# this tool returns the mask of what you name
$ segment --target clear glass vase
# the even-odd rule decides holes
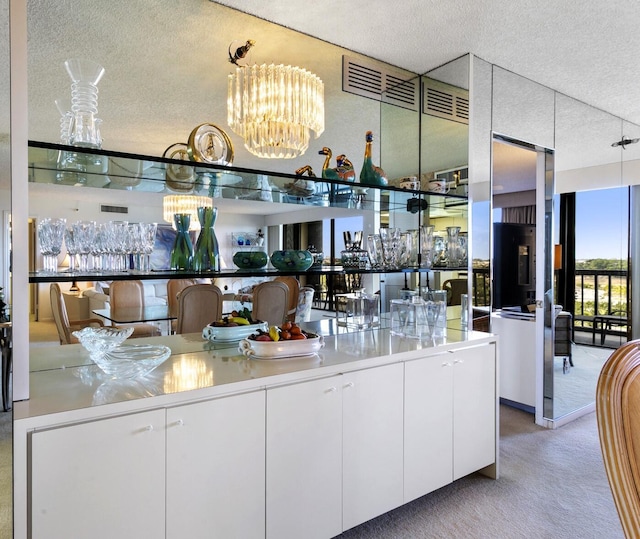
[[[194,249],[189,233],[190,219],[190,214],[174,214],[174,222],[177,233],[174,242],[170,258],[170,265],[172,270],[188,270],[192,269]]]
[[[461,257],[460,241],[459,237],[460,231],[460,227],[456,226],[447,227],[447,266],[451,268],[456,268],[460,267],[462,262]]]
[[[219,271],[220,267],[219,256],[219,246],[214,227],[217,215],[217,208],[205,207],[198,207],[197,211],[201,229],[196,244],[193,262],[193,269],[197,271]]]

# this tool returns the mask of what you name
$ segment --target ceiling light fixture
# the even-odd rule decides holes
[[[243,138],[245,147],[252,154],[262,158],[276,158],[289,159],[303,155],[309,146],[310,130],[314,131],[316,139],[324,130],[324,85],[320,78],[303,68],[281,65],[267,64],[247,66],[237,65],[237,61],[245,56],[248,49],[239,53],[241,48],[236,49],[236,54],[229,56],[234,59],[237,66],[228,79],[227,121],[232,130]],[[248,40],[245,46],[253,46],[254,41]]]
[[[622,146],[622,149],[626,149],[627,144],[634,144],[639,142],[640,138],[631,139],[625,136],[623,136],[621,140],[616,142],[612,143],[612,147]]]

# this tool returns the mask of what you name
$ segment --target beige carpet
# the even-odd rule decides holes
[[[343,539],[451,539],[539,539],[615,539],[624,537],[621,529],[604,470],[599,445],[595,413],[590,414],[556,430],[548,430],[535,426],[531,415],[515,409],[501,406],[501,478],[495,481],[479,475],[472,475],[340,535]]]

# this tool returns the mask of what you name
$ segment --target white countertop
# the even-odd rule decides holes
[[[100,413],[113,413],[174,403],[176,394],[180,392],[180,400],[196,400],[256,389],[412,359],[458,347],[461,343],[478,344],[495,341],[495,335],[478,332],[464,332],[449,328],[446,337],[435,340],[423,341],[393,336],[388,329],[375,329],[356,332],[347,332],[324,337],[325,345],[318,354],[310,357],[270,360],[248,359],[239,352],[237,343],[212,343],[202,339],[200,334],[191,334],[135,339],[136,343],[162,344],[170,347],[173,355],[146,377],[129,380],[110,380],[91,361],[88,353],[80,344],[31,349],[30,399],[14,403],[14,419],[19,420],[60,413],[78,411],[77,418],[91,416],[90,410],[100,406]],[[152,404],[147,397],[154,397]]]

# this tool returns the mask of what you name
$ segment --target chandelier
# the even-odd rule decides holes
[[[243,138],[245,147],[252,154],[262,158],[278,158],[289,159],[303,155],[308,147],[310,139],[310,130],[314,130],[316,139],[324,130],[324,85],[320,78],[305,69],[297,67],[269,64],[248,66],[238,66],[228,79],[228,124],[232,130]]]
[[[171,224],[175,227],[174,220],[174,214],[186,214],[190,215],[190,230],[196,230],[200,229],[200,224],[198,219],[197,210],[200,207],[213,207],[213,202],[211,197],[191,195],[168,195],[163,197],[163,220]]]

